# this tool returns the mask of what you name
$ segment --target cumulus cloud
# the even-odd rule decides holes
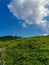
[[[43,19],[43,18],[49,14],[49,12],[48,8],[45,8],[45,5],[49,5],[49,0],[11,0],[9,4],[8,3],[8,7],[10,11],[11,12],[12,12],[15,17],[16,15],[16,18],[20,19],[25,21],[26,22],[22,24],[24,25],[22,26],[27,27],[25,24],[26,23],[32,25],[30,24],[35,24],[41,26],[43,29],[48,30],[49,27],[47,27],[47,21]],[[48,24],[49,24],[49,23],[48,22]]]
[[[24,23],[23,22],[22,27],[26,27],[28,26]]]
[[[43,36],[48,36],[48,34],[43,34]]]

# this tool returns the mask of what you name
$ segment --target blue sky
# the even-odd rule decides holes
[[[10,2],[9,1],[11,0],[0,0],[0,36],[6,36],[11,35],[15,36],[28,37],[40,35],[47,34],[40,26],[41,25],[37,25],[34,23],[35,24],[30,24],[26,23],[26,19],[25,22],[26,27],[23,27],[22,25],[24,22],[22,19],[17,17],[13,15],[13,12],[12,14],[7,6]],[[46,17],[45,18],[48,22],[49,20],[49,15]],[[49,6],[47,6],[48,7],[49,9]],[[22,12],[21,11],[21,13],[22,13]],[[49,29],[49,28],[48,27],[48,29]]]

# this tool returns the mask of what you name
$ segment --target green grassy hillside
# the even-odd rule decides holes
[[[4,62],[4,65],[49,65],[49,36],[36,36],[38,37],[24,38],[18,38],[14,40],[5,40],[7,41],[0,40],[0,65],[2,65]]]

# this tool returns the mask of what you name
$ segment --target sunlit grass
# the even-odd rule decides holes
[[[13,40],[0,41],[0,47],[5,49],[4,50],[3,52],[5,53],[3,54],[5,65],[49,65],[49,36],[38,36],[36,37],[24,38],[20,38]],[[1,58],[0,60],[1,61]],[[0,63],[1,63],[2,62],[0,62]]]

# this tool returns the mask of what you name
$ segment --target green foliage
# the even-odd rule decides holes
[[[3,52],[5,53],[3,54],[4,63],[5,63],[5,65],[49,65],[49,36],[33,37],[32,38],[19,38],[14,40],[8,40],[8,41],[0,41],[0,47],[3,48]],[[0,57],[0,61],[2,61],[2,57]],[[1,62],[0,63],[1,63]]]
[[[3,36],[5,37],[0,37],[0,41],[5,41],[8,40],[6,41],[13,40],[17,40],[15,39],[20,38],[22,37],[10,36]]]

